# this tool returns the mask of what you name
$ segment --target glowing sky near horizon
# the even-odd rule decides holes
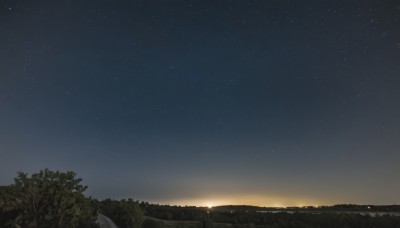
[[[400,3],[396,1],[254,1],[140,0],[98,1],[23,1],[5,0],[0,5],[0,185],[10,184],[18,171],[35,172],[45,168],[76,171],[88,187],[87,194],[99,198],[130,198],[158,203],[210,206],[222,204],[251,204],[263,206],[290,206],[347,203],[370,204],[399,204],[400,134]]]

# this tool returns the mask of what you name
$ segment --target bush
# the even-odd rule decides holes
[[[102,213],[114,221],[118,226],[128,228],[133,228],[137,227],[137,228],[141,227],[143,220],[143,213],[138,203],[132,200],[133,199],[123,200],[120,201],[107,199],[99,203],[99,208],[101,213]]]
[[[80,226],[91,227],[95,227],[96,214],[91,206],[90,199],[84,197],[83,193],[87,187],[80,184],[82,179],[76,178],[76,174],[72,172],[63,173],[58,171],[54,172],[46,169],[30,176],[27,173],[19,172],[15,179],[15,183],[3,189],[0,193],[0,204],[4,213],[8,213],[15,214],[5,222],[10,226],[19,227],[76,227]]]

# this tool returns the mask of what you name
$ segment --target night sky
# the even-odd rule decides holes
[[[345,203],[372,204],[400,204],[400,1],[284,1],[240,0],[202,1],[198,0],[86,1],[49,1],[7,0],[0,3],[0,185],[11,184],[18,170],[33,173],[45,168],[64,171],[74,170],[89,188],[86,193],[96,198],[130,198],[158,203],[189,205],[247,204],[271,206],[291,206]]]

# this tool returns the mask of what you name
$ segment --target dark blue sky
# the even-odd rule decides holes
[[[400,121],[400,2],[394,1],[196,1],[7,1],[0,4],[0,184],[9,184],[18,171],[34,172],[46,168],[76,171],[89,187],[88,194],[101,198],[118,198],[127,197],[161,203],[206,205],[211,204],[249,204],[281,206],[313,204],[355,203],[390,204],[399,203]]]

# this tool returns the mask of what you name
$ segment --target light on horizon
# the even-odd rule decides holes
[[[206,202],[205,205],[206,207],[210,209],[213,208],[214,204],[210,202]]]

